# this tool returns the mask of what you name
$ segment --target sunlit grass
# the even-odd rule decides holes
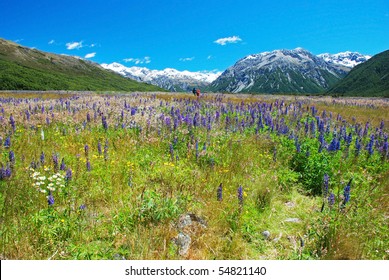
[[[1,257],[9,259],[246,259],[388,259],[389,231],[386,226],[388,217],[388,161],[376,147],[371,157],[365,149],[371,133],[376,133],[378,145],[383,146],[388,123],[388,101],[381,99],[333,99],[326,97],[204,95],[200,98],[185,94],[73,95],[13,95],[1,94],[1,167],[11,169],[13,175],[0,179],[1,239]],[[370,121],[369,133],[362,137],[363,145],[359,156],[355,154],[355,135],[348,148],[342,139],[341,151],[317,153],[318,142],[312,134],[303,132],[305,120],[310,118],[312,105],[317,109],[316,116],[332,113],[330,133],[326,134],[327,141],[331,142],[333,130],[346,124],[348,133],[357,122],[363,127]],[[48,178],[57,172],[65,176],[70,168],[72,173],[62,192],[53,191],[54,204],[48,207],[47,194],[37,191],[32,174],[37,171]],[[265,109],[276,123],[282,118],[290,128],[288,135],[266,126],[256,132],[258,116],[249,109],[264,105],[274,107]],[[336,197],[336,203],[331,208],[321,192],[313,193],[314,180],[323,180],[314,172],[321,172],[321,167],[331,173],[329,187]],[[191,247],[185,256],[178,255],[178,246],[172,241],[182,230],[191,236]],[[190,228],[180,229],[177,225],[180,215],[191,213],[207,222],[205,227],[195,223]],[[351,198],[346,207],[342,206],[344,187],[352,177]],[[300,156],[296,156],[295,139],[290,137],[292,132],[297,136],[302,148]],[[223,183],[223,200],[217,201],[217,187]],[[240,185],[243,191],[243,202],[239,203],[237,190]],[[107,116],[108,129],[103,128],[101,115]],[[9,151],[15,152],[15,162],[10,161]],[[11,147],[4,146],[6,137],[10,137]],[[318,162],[321,155],[325,155],[328,163]],[[11,126],[10,115],[15,119],[15,130]],[[382,120],[386,126],[381,130],[377,130]],[[288,113],[283,113],[287,105],[292,105]],[[197,112],[198,125],[192,125]],[[67,167],[59,171],[62,160]],[[176,109],[183,116],[176,119]],[[279,110],[274,109],[282,103],[286,104]],[[302,124],[300,129],[295,128],[298,121]],[[58,167],[54,161],[53,156],[58,157]],[[185,118],[191,118],[189,127]],[[43,151],[45,158],[43,163],[41,158]],[[255,121],[250,124],[253,113]],[[85,144],[90,148],[85,153]]]

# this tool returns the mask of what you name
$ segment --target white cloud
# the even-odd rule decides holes
[[[83,47],[82,42],[82,41],[78,42],[72,42],[66,43],[66,46],[68,50],[79,49]]]
[[[149,56],[145,56],[144,58],[128,58],[122,59],[126,62],[131,62],[137,65],[140,64],[147,64],[151,62],[151,60]]]
[[[212,59],[212,55],[210,55],[206,58],[209,60]]]
[[[214,41],[214,43],[221,45],[226,45],[228,43],[237,43],[238,41],[242,41],[242,39],[238,36],[234,36],[230,37],[220,38]]]
[[[194,60],[195,57],[188,57],[186,58],[180,58],[179,61],[185,61],[183,62],[187,61],[191,61]]]
[[[86,58],[91,58],[95,57],[96,53],[97,52],[93,52],[93,53],[86,54],[85,57]]]
[[[53,39],[49,41],[48,44],[51,45],[55,43],[55,39],[54,41]]]

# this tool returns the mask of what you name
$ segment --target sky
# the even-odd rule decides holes
[[[99,63],[107,63],[118,62],[128,67],[135,66],[161,70],[167,68],[194,71],[222,71],[231,66],[238,60],[248,55],[278,49],[292,49],[301,47],[315,54],[354,51],[369,55],[374,55],[389,48],[389,0],[356,1],[328,0],[282,0],[276,1],[240,0],[92,0],[42,1],[38,0],[0,0],[0,38],[10,40],[26,46],[49,52],[78,56]]]

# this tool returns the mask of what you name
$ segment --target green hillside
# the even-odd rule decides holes
[[[349,96],[378,96],[389,97],[389,50],[387,50],[374,56],[367,61],[357,66],[351,70],[345,78],[341,80],[327,92],[332,95]]]
[[[63,90],[96,91],[165,91],[157,86],[137,82],[123,77],[113,72],[104,69],[97,64],[80,58],[43,52],[38,50],[25,47],[6,40],[0,39],[0,90]]]

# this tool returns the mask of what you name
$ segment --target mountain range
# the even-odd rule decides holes
[[[326,91],[333,86],[349,72],[353,64],[358,64],[369,58],[358,53],[347,55],[347,53],[332,55],[327,54],[317,56],[301,48],[297,48],[293,50],[278,50],[251,55],[245,57],[241,59],[222,73],[210,86],[211,91],[224,91],[237,93],[242,92],[265,93],[318,93]]]
[[[17,44],[0,38],[0,90],[60,90],[105,91],[188,91],[197,86],[203,90],[217,92],[279,93],[347,95],[380,96],[389,96],[389,50],[372,57],[353,52],[314,55],[308,51],[301,48],[290,50],[283,49],[249,55],[241,59],[222,73],[214,71],[206,72],[179,71],[170,67],[163,70],[152,70],[142,67],[126,67],[118,63],[105,64],[101,65],[78,57],[49,53],[26,47]]]
[[[169,68],[162,70],[151,70],[145,67],[127,67],[118,63],[113,63],[109,64],[101,64],[102,67],[120,74],[125,77],[141,82],[144,82],[158,86],[167,90],[175,92],[190,91],[194,87],[205,88],[221,74],[221,72],[213,72],[205,71],[201,72],[179,71],[175,69]]]
[[[127,67],[119,63],[101,64],[105,68],[111,70],[131,79],[156,85],[170,91],[189,91],[194,87],[198,87],[204,90],[218,92],[252,92],[259,93],[263,92],[270,93],[316,93],[325,91],[334,85],[350,71],[355,66],[368,60],[371,57],[355,52],[344,52],[332,55],[327,53],[316,56],[304,49],[299,48],[292,50],[278,50],[249,55],[241,59],[223,72],[201,72],[179,71],[175,69],[153,70],[143,67]]]
[[[162,91],[164,90],[156,86],[127,79],[115,73],[106,70],[98,64],[90,61],[75,57],[44,52],[36,49],[25,47],[10,41],[5,40],[0,38],[0,90],[64,90],[97,91]]]
[[[358,65],[349,72],[344,79],[340,80],[336,85],[329,89],[328,94],[342,96],[378,96],[389,97],[389,49],[374,56],[365,62]]]

